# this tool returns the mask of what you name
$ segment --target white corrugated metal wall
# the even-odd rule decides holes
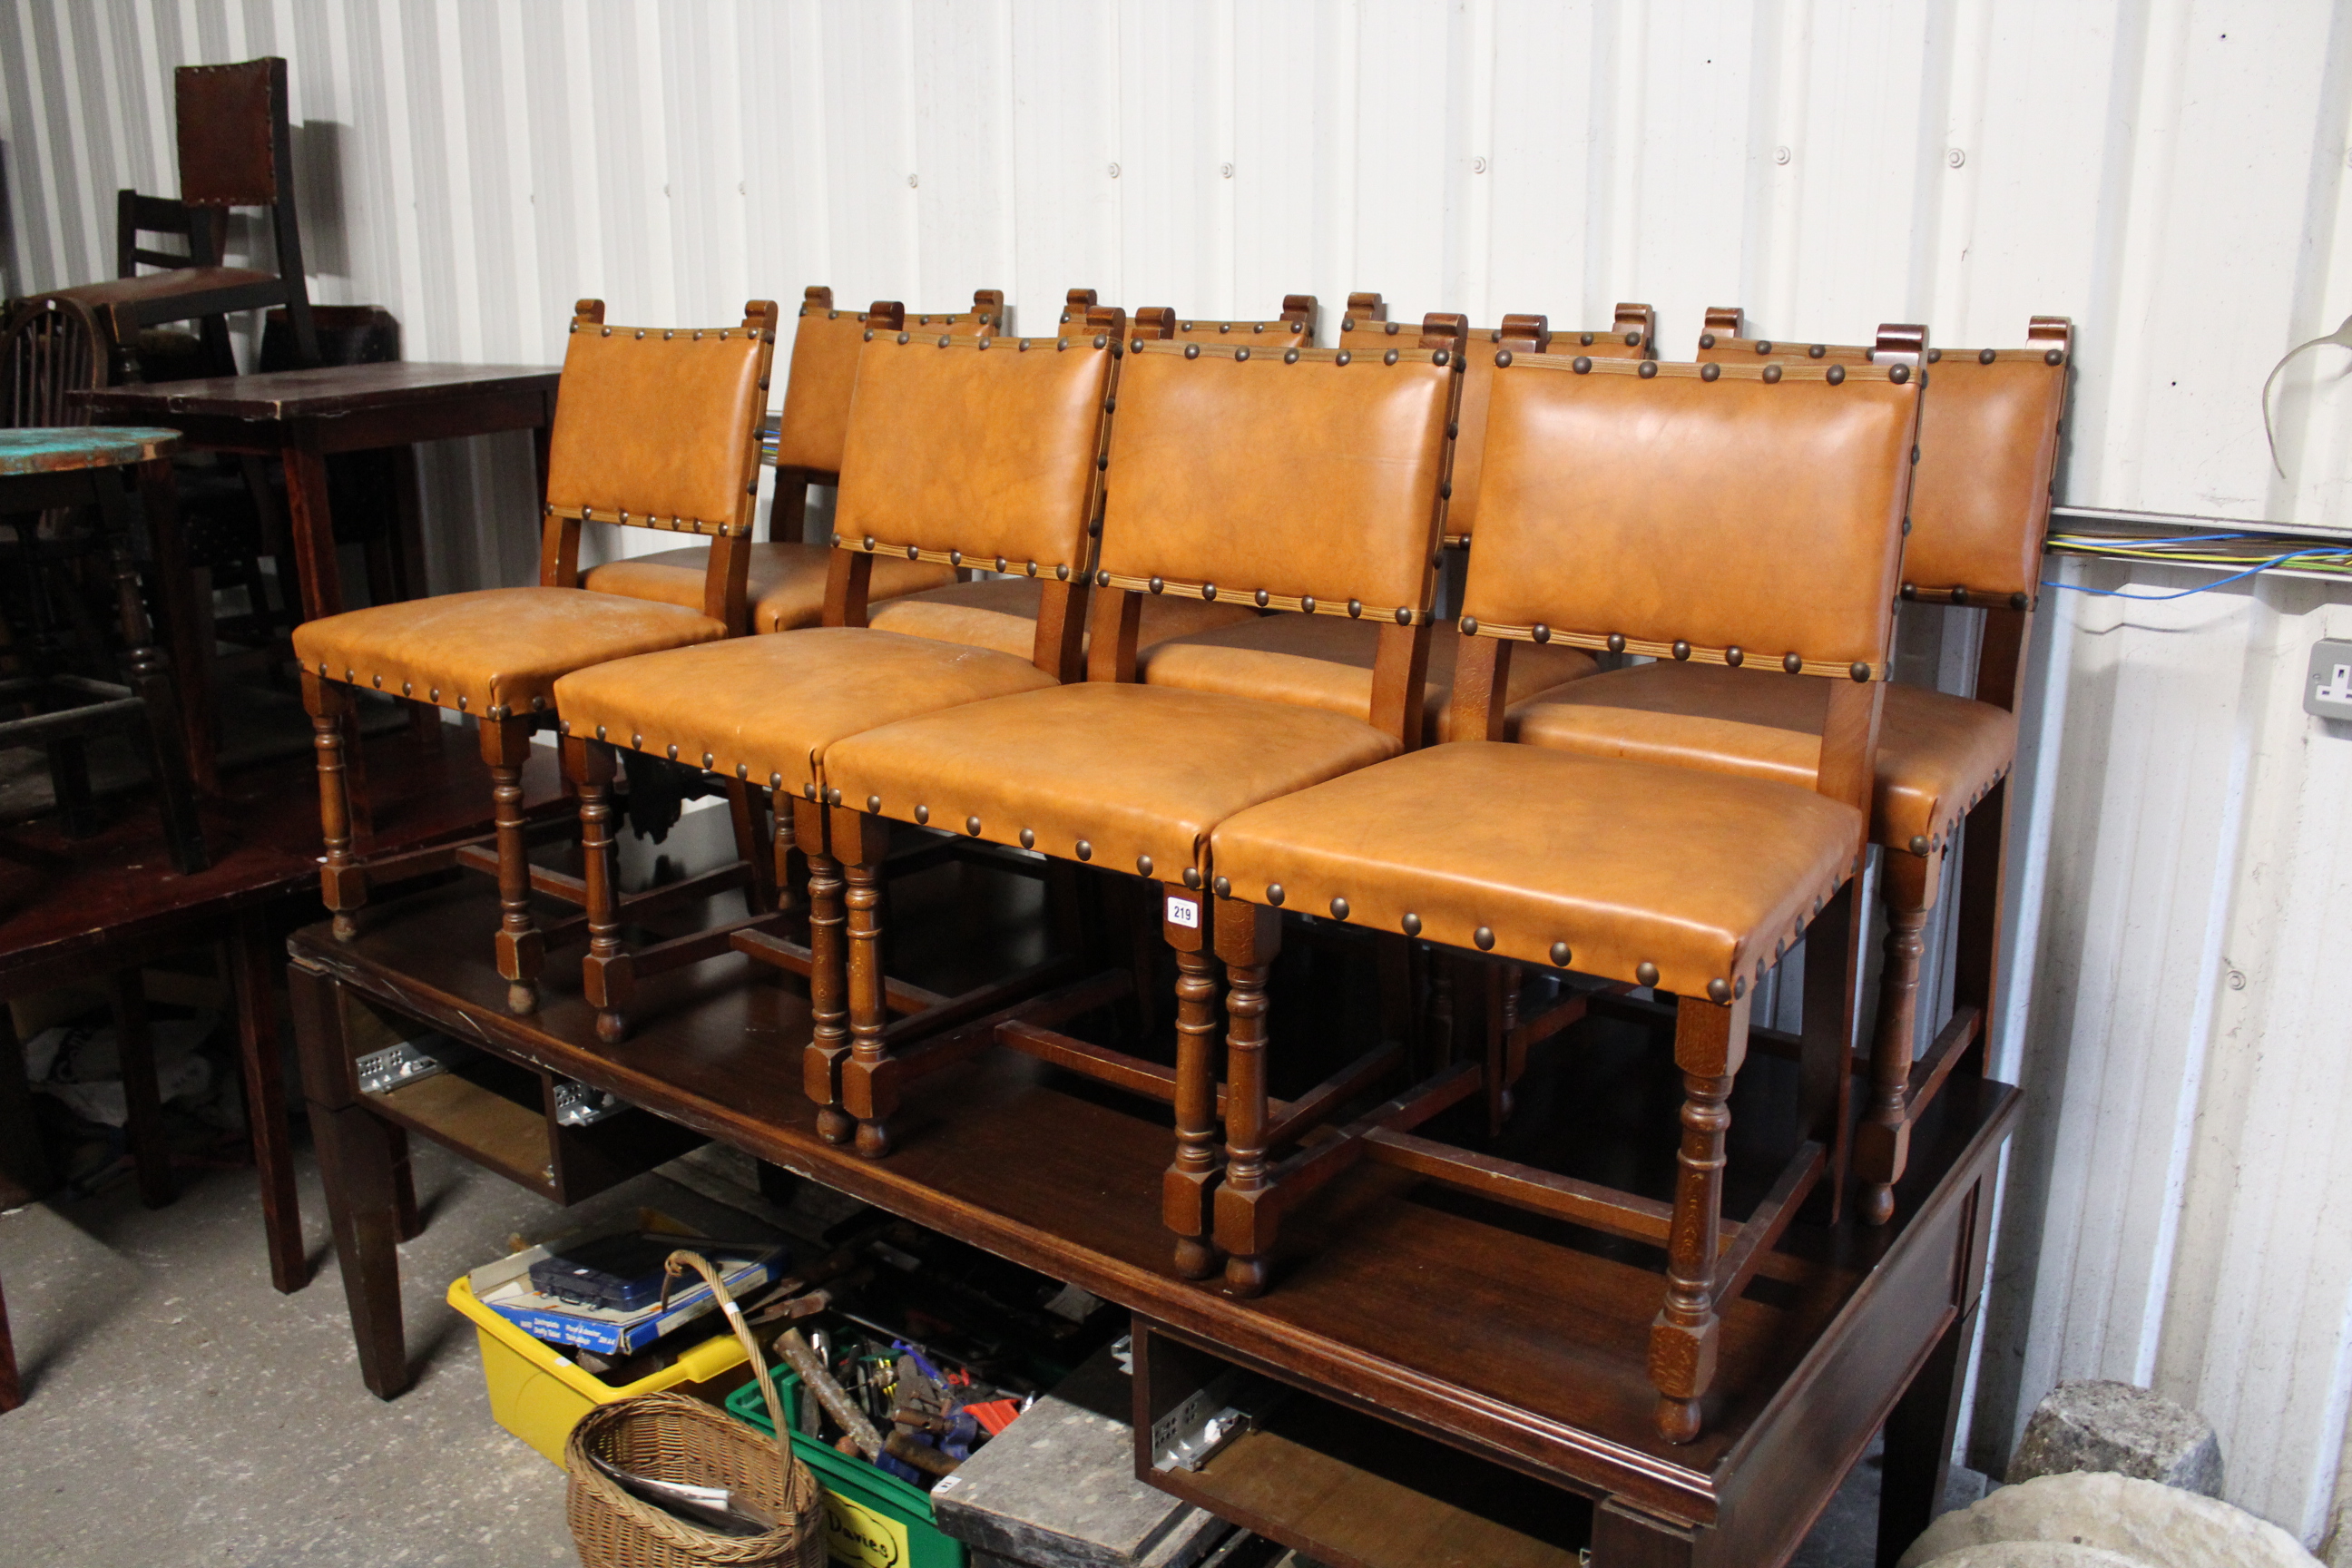
[[[792,301],[804,283],[939,310],[997,285],[1034,323],[1074,284],[1195,314],[1270,315],[1284,292],[1381,289],[1397,312],[1541,310],[1560,327],[1601,322],[1619,298],[1655,303],[1669,352],[1685,352],[1706,304],[1742,302],[1769,332],[1852,340],[1883,319],[1927,320],[1945,343],[2016,343],[2030,313],[2074,316],[2083,342],[2062,497],[2074,503],[2352,527],[2352,393],[2341,352],[2307,355],[2277,394],[2283,478],[2268,464],[2256,393],[2277,354],[2352,313],[2352,5],[2315,0],[1934,0],[1901,5],[1384,0],[1105,5],[1078,0],[0,0],[0,293],[89,279],[108,270],[114,188],[174,191],[169,68],[278,53],[290,58],[314,298],[389,306],[415,358],[553,362],[571,300],[601,294],[620,320],[723,321],[751,294]],[[2352,1355],[2352,1120],[2340,984],[2352,917],[2352,835],[2341,831],[2352,729],[2305,718],[2297,692],[2310,639],[2352,634],[2344,592],[2287,579],[2159,605],[2048,595],[2026,752],[2006,1062],[2033,1097],[2012,1161],[1972,1455],[1996,1468],[2023,1410],[2059,1375],[2150,1380],[2220,1422],[2234,1499],[2318,1542],[2337,1489]],[[443,588],[526,577],[532,559],[527,448],[505,437],[428,454],[434,581]],[[1906,639],[1952,686],[1967,664],[1915,626]],[[2115,587],[2121,569],[2065,565],[2069,581]],[[2210,580],[2147,568],[2137,593]]]

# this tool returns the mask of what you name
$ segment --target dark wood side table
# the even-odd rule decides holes
[[[399,499],[406,549],[417,539],[417,487],[413,449],[415,443],[528,429],[537,432],[541,488],[560,372],[553,368],[421,362],[361,364],[102,388],[73,395],[98,423],[170,426],[181,432],[188,447],[247,455],[277,455],[283,460],[304,618],[318,618],[344,609],[324,458],[332,454],[379,448],[404,448]],[[191,759],[200,787],[216,792],[217,725],[207,679],[188,681],[193,695],[184,715]],[[173,657],[194,670],[209,671],[192,616],[175,613],[170,633]],[[156,541],[157,567],[185,598],[189,573],[181,540],[175,531]]]
[[[541,1009],[517,1018],[488,955],[499,909],[488,893],[462,883],[376,908],[373,926],[347,943],[313,926],[289,942],[298,1047],[364,1381],[387,1399],[409,1384],[400,1307],[396,1138],[414,1131],[563,1202],[574,1157],[539,1100],[546,1074],[575,1079],[665,1120],[1119,1303],[1137,1314],[1139,1464],[1147,1479],[1320,1558],[1376,1565],[1419,1563],[1411,1532],[1381,1532],[1378,1521],[1455,1509],[1465,1537],[1513,1543],[1492,1561],[1568,1568],[1588,1546],[1594,1568],[1769,1568],[1787,1560],[1876,1432],[1886,1432],[1880,1562],[1891,1565],[1939,1497],[1983,1277],[1997,1157],[2019,1107],[2014,1089],[1975,1080],[1953,1087],[1922,1129],[1895,1225],[1878,1230],[1811,1213],[1791,1226],[1747,1293],[1725,1307],[1722,1391],[1700,1440],[1677,1447],[1658,1437],[1644,1352],[1658,1276],[1639,1259],[1587,1249],[1445,1195],[1423,1198],[1405,1173],[1376,1173],[1300,1221],[1294,1258],[1263,1299],[1244,1301],[1171,1276],[1158,1202],[1170,1138],[1163,1108],[1127,1109],[1013,1051],[991,1051],[924,1079],[908,1092],[899,1150],[876,1162],[821,1140],[798,1068],[810,1022],[804,996],[730,955],[661,976],[646,987],[643,1029],[619,1047],[601,1044],[572,964],[550,964]],[[1150,1426],[1229,1367],[1285,1382],[1318,1405],[1181,1475],[1151,1468]],[[361,1092],[354,1056],[421,1023],[479,1047],[506,1076]],[[1381,1426],[1489,1477],[1532,1482],[1551,1499],[1533,1533],[1486,1500],[1512,1489],[1473,1482],[1450,1500],[1362,1461],[1385,1445]],[[1612,1160],[1642,1148],[1599,1095],[1559,1134]],[[1607,1050],[1631,1072],[1673,1071],[1642,1030],[1580,1041],[1579,1064]],[[927,920],[901,892],[894,930],[919,943]],[[1794,1062],[1750,1060],[1757,1083]],[[948,909],[947,931],[968,931],[970,911]],[[1327,1507],[1341,1483],[1361,1508]]]
[[[308,1279],[291,1162],[274,986],[285,957],[273,941],[291,903],[317,888],[320,858],[314,773],[307,758],[294,758],[232,773],[221,797],[198,805],[213,863],[194,875],[173,871],[160,826],[149,813],[127,816],[92,838],[67,839],[48,818],[0,831],[0,1002],[46,989],[96,982],[109,993],[120,1035],[129,1121],[126,1132],[143,1200],[158,1207],[175,1195],[138,970],[160,958],[225,942],[234,985],[242,1069],[273,1280],[279,1291],[298,1290]],[[404,732],[367,742],[385,801],[375,842],[391,851],[474,837],[488,828],[478,763],[470,746],[419,746]],[[22,1186],[37,1194],[52,1184],[39,1163],[21,1050],[5,1008],[0,1005],[0,1162]],[[525,778],[527,810],[563,809],[553,751],[537,747]]]

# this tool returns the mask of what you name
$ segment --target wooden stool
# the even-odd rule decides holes
[[[610,659],[730,638],[743,626],[748,546],[759,458],[758,424],[776,334],[773,302],[751,301],[740,329],[644,329],[605,326],[602,300],[581,300],[575,313],[550,453],[539,584],[405,601],[308,621],[293,634],[306,705],[313,719],[327,854],[321,890],[339,938],[353,936],[371,873],[354,858],[344,750],[353,689],[364,688],[474,716],[493,783],[495,855],[458,856],[458,863],[496,869],[504,915],[496,952],[513,1012],[533,1011],[545,941],[530,910],[534,889],[578,903],[589,896],[579,881],[528,863],[521,773],[534,726],[553,721],[557,678]],[[578,535],[586,520],[710,536],[701,603],[689,606],[604,595],[586,597],[578,584]],[[765,868],[750,855],[732,878],[759,889]]]
[[[1906,605],[1979,608],[1984,614],[1973,700],[1902,683],[1887,688],[1872,798],[1871,842],[1878,847],[1888,926],[1869,1062],[1869,1097],[1854,1151],[1864,1215],[1876,1225],[1890,1219],[1913,1124],[1958,1063],[1978,1061],[1993,1011],[2007,824],[2005,778],[2015,758],[2017,710],[2067,385],[2073,329],[2063,318],[2034,317],[2025,350],[1931,350],[1900,596]],[[1512,711],[1516,738],[1543,746],[1801,781],[1817,764],[1823,714],[1819,688],[1736,670],[1662,661],[1533,698]],[[1924,926],[1938,900],[1946,859],[1959,845],[1960,925],[1953,1013],[1915,1056]],[[1885,347],[1808,344],[1739,337],[1738,310],[1715,310],[1699,345],[1703,363],[1858,365]]]
[[[1661,1433],[1675,1442],[1696,1437],[1715,1368],[1718,1302],[1738,1295],[1807,1194],[1834,1168],[1857,954],[1850,932],[1850,879],[1858,871],[1919,402],[1913,368],[1664,365],[1496,349],[1480,541],[1467,580],[1453,742],[1235,814],[1212,839],[1216,949],[1228,966],[1227,1168],[1214,1198],[1214,1232],[1234,1289],[1261,1289],[1280,1215],[1358,1159],[1370,1159],[1605,1233],[1665,1247],[1666,1297],[1649,1349]],[[1265,1102],[1266,976],[1285,907],[1525,963],[1670,991],[1679,998],[1675,1050],[1686,1086],[1675,1203],[1654,1200],[1448,1148],[1412,1130],[1479,1089],[1479,1065],[1460,1062],[1311,1147]],[[1662,764],[1596,759],[1501,741],[1507,667],[1519,647],[1554,642],[1740,667],[1751,658],[1825,689],[1831,721],[1811,786]],[[1750,990],[1810,924],[1801,1141],[1758,1210],[1731,1232],[1721,1215],[1728,1095],[1748,1047]]]

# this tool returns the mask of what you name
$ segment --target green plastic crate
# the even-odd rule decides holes
[[[966,1568],[966,1546],[939,1530],[930,1497],[922,1489],[795,1430],[790,1436],[794,1455],[815,1472],[824,1496],[828,1552],[834,1561],[852,1568]],[[771,1436],[774,1429],[755,1377],[727,1397],[728,1412]],[[787,1364],[771,1370],[786,1412],[793,1410],[801,1379]]]

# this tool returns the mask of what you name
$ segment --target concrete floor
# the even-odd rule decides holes
[[[450,1279],[504,1251],[510,1234],[541,1238],[603,1210],[659,1200],[663,1176],[646,1177],[568,1212],[420,1141],[414,1156],[425,1233],[402,1248],[404,1308],[416,1385],[395,1403],[378,1402],[359,1382],[314,1164],[304,1151],[299,1180],[314,1280],[291,1298],[269,1289],[255,1184],[243,1171],[192,1173],[176,1205],[150,1213],[126,1180],[70,1204],[31,1205],[0,1216],[0,1269],[29,1399],[0,1421],[0,1566],[235,1564],[238,1568],[563,1564],[575,1561],[563,1519],[562,1473],[490,1421],[472,1331],[440,1299]],[[1864,1568],[1872,1562],[1877,1473],[1868,1461],[1855,1472],[1790,1568]],[[718,1187],[702,1163],[667,1169],[706,1193],[760,1208],[755,1194]],[[1962,1476],[1951,1502],[1970,1501],[1982,1481]]]

